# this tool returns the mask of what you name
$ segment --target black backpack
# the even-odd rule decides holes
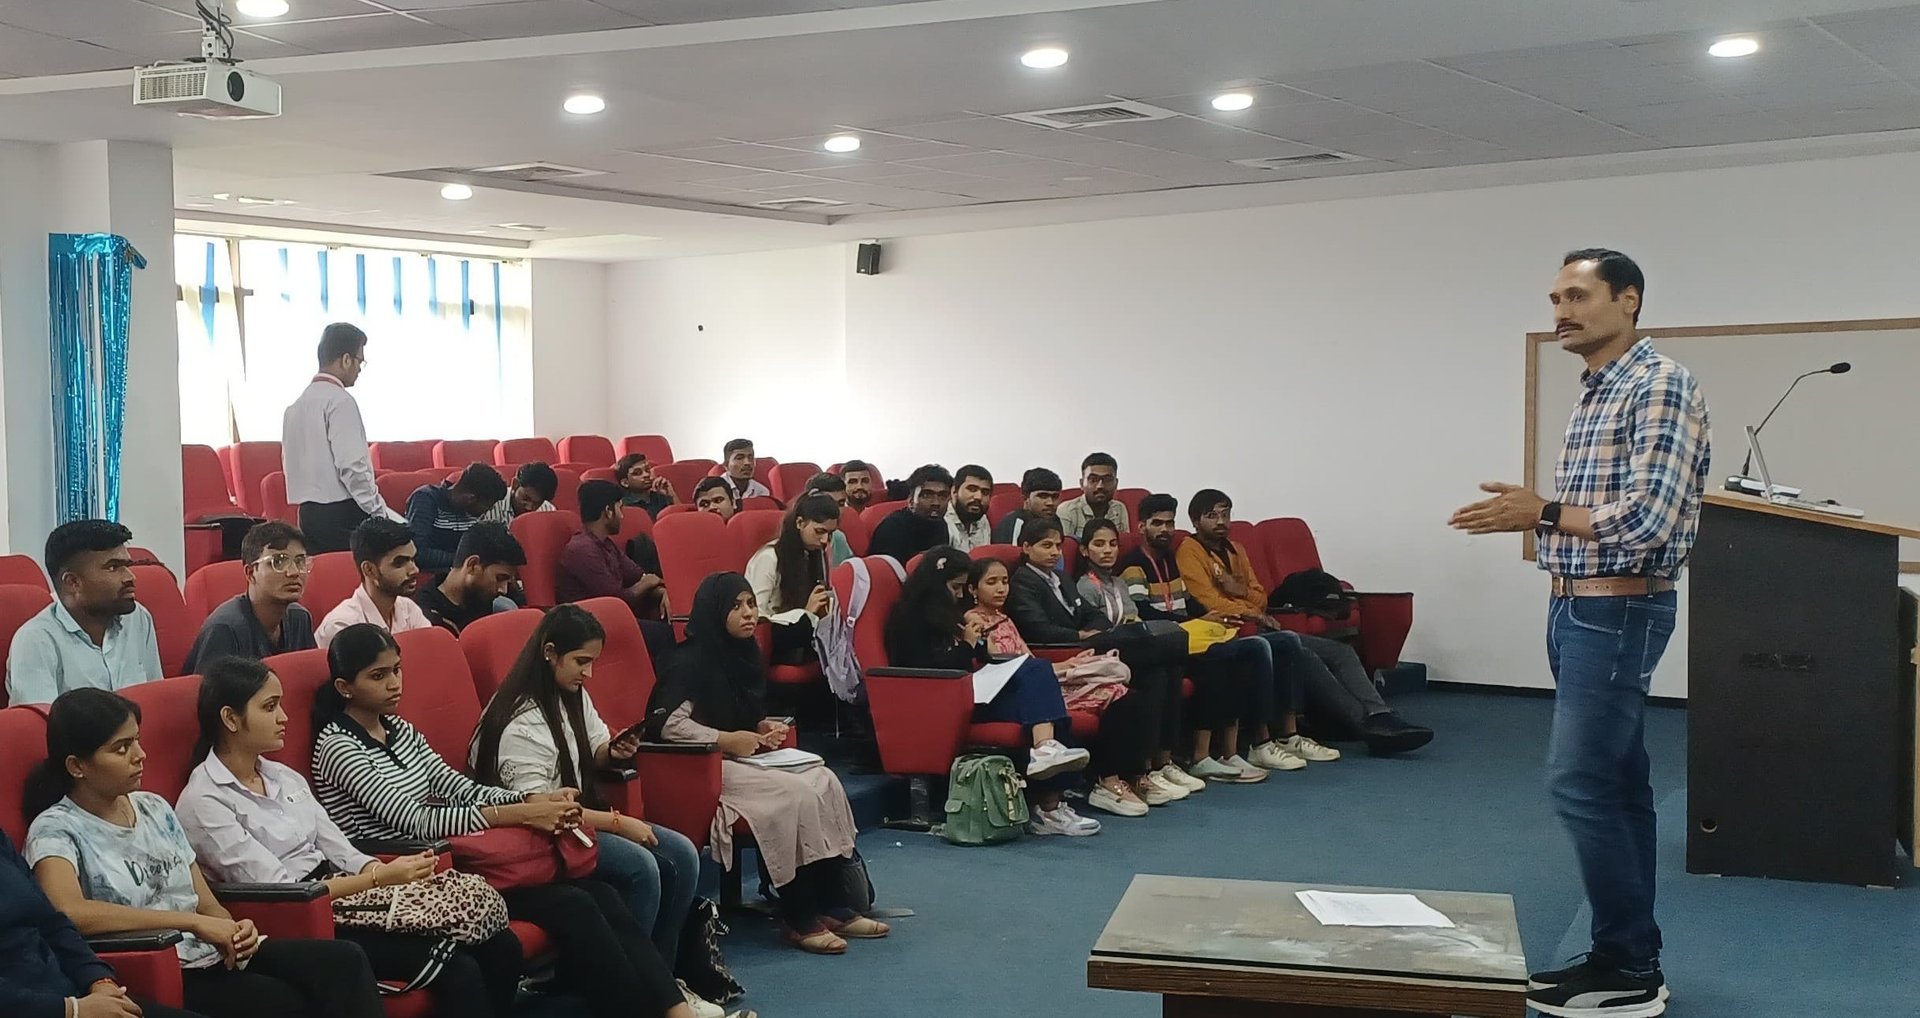
[[[1268,607],[1270,611],[1303,613],[1341,619],[1347,615],[1354,599],[1337,578],[1319,568],[1312,568],[1287,575],[1269,596]]]

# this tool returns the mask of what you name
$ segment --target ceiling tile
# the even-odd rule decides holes
[[[1435,63],[1416,61],[1346,69],[1305,76],[1279,78],[1282,83],[1304,92],[1348,102],[1380,112],[1397,113],[1420,109],[1463,106],[1498,100],[1509,93],[1504,89]]]
[[[560,32],[585,32],[638,27],[643,27],[649,23],[631,15],[619,12],[589,0],[543,0],[537,3],[501,3],[419,12],[419,17],[478,39],[504,39]]]
[[[1226,86],[1203,92],[1146,98],[1139,101],[1184,114],[1214,119],[1231,125],[1238,114],[1214,110],[1211,104],[1214,97],[1224,92],[1245,93],[1252,97],[1254,108],[1310,103],[1322,101],[1321,97],[1280,84],[1263,83],[1241,86]]]
[[[121,35],[168,31],[184,27],[192,28],[197,21],[178,12],[129,0],[0,0],[0,25],[71,39],[84,39],[95,32],[110,28]]]
[[[1181,117],[1163,120],[1129,124],[1116,124],[1098,128],[1099,136],[1116,141],[1226,160],[1304,153],[1300,146],[1253,131],[1192,118]]]
[[[1034,126],[997,117],[972,116],[931,122],[887,125],[888,132],[908,137],[988,148],[1019,144],[1048,136],[1069,133],[1064,130]]]
[[[27,77],[52,74],[61,74],[132,67],[138,61],[131,55],[99,46],[60,38],[22,29],[0,30],[0,72]]]
[[[609,7],[644,18],[657,24],[691,23],[830,10],[841,5],[831,0],[600,0]]]
[[[1910,6],[1897,9],[1819,18],[1812,19],[1817,25],[1875,62],[1912,82],[1920,83],[1920,7]]]
[[[289,0],[290,10],[289,15],[276,19],[254,19],[238,13],[230,0],[224,5],[235,28],[291,21],[362,14],[378,11],[382,6],[398,6],[383,0]],[[144,5],[174,12],[197,21],[195,0],[131,0]],[[50,0],[48,7],[66,0]]]
[[[421,22],[396,14],[374,14],[309,22],[262,24],[250,27],[249,31],[269,39],[316,51],[367,50],[469,41],[470,37],[447,28]]]
[[[411,12],[422,12],[515,3],[526,4],[538,4],[545,0],[372,0],[376,5]],[[306,0],[289,0],[303,4]]]

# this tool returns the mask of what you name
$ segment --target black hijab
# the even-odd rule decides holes
[[[710,574],[697,588],[686,629],[686,639],[680,646],[650,702],[647,723],[649,739],[661,739],[666,721],[682,703],[691,702],[694,721],[722,731],[752,731],[766,716],[766,670],[757,641],[731,636],[725,623],[740,594],[752,591],[749,583],[740,573]]]

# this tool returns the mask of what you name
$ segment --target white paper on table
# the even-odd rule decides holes
[[[974,704],[980,705],[989,703],[1002,691],[1017,670],[1032,656],[1022,655],[1011,660],[989,664],[978,669],[972,674]]]
[[[793,768],[823,763],[823,758],[817,754],[796,748],[783,748],[736,759],[741,762],[769,768]]]
[[[1322,925],[1333,926],[1454,928],[1455,924],[1445,915],[1422,902],[1416,895],[1401,893],[1361,893],[1306,890],[1296,892],[1296,897]]]

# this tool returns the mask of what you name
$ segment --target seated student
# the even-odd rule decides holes
[[[754,552],[746,565],[745,574],[764,618],[773,623],[771,654],[776,663],[797,663],[814,657],[813,640],[815,621],[825,616],[831,605],[826,554],[831,535],[839,529],[839,505],[826,495],[805,495],[785,513],[775,539]]]
[[[350,597],[327,613],[316,632],[317,645],[324,650],[338,632],[352,624],[371,623],[396,633],[429,627],[432,623],[411,597],[418,589],[420,572],[416,563],[414,537],[407,527],[385,519],[371,518],[357,526],[351,536],[351,551],[362,581]]]
[[[845,483],[841,478],[830,473],[822,472],[811,476],[806,483],[803,494],[822,494],[833,499],[841,509],[846,509],[848,502]],[[837,528],[833,531],[830,546],[830,565],[835,566],[856,556],[844,532]]]
[[[1144,816],[1149,805],[1163,805],[1184,797],[1185,786],[1157,776],[1152,761],[1161,751],[1163,716],[1176,693],[1166,687],[1180,685],[1187,647],[1184,633],[1149,633],[1138,627],[1117,627],[1096,607],[1082,599],[1074,585],[1062,582],[1058,572],[1062,538],[1057,522],[1051,516],[1032,519],[1021,534],[1022,558],[1010,577],[1005,610],[1024,641],[1031,643],[1083,643],[1101,654],[1115,650],[1131,672],[1125,695],[1106,706],[1093,762],[1101,780],[1089,797],[1089,805],[1123,816]]]
[[[739,438],[728,441],[724,446],[721,475],[728,483],[737,504],[751,497],[772,497],[771,491],[761,482],[755,478],[757,460],[753,443],[750,439]]]
[[[964,609],[973,562],[956,548],[938,547],[926,553],[919,566],[902,585],[900,597],[886,621],[884,636],[890,664],[896,667],[973,671],[990,661],[983,619],[967,617]],[[1089,760],[1088,750],[1065,746],[1057,737],[1071,725],[1058,676],[1067,666],[1029,657],[990,703],[974,707],[974,722],[1013,722],[1021,724],[1031,744],[1026,772],[1029,783],[1083,769]],[[1099,831],[1098,821],[1079,818],[1063,801],[1057,788],[1034,787],[1031,793],[1037,813],[1033,821],[1034,834],[1090,835]]]
[[[269,521],[252,526],[243,539],[240,550],[248,581],[247,591],[223,603],[209,614],[190,649],[185,666],[186,674],[200,673],[203,662],[225,655],[256,659],[317,647],[313,618],[300,601],[311,564],[302,533],[285,522]]]
[[[7,661],[7,688],[11,704],[49,703],[68,690],[84,688],[116,690],[163,677],[152,614],[135,600],[135,586],[128,547],[132,533],[120,524],[105,520],[77,520],[57,526],[46,539],[44,563],[52,580],[53,602],[22,625],[13,637]]]
[[[263,757],[284,747],[285,712],[279,678],[261,661],[229,657],[214,659],[205,669],[198,697],[199,740],[193,753],[200,760],[180,795],[175,811],[204,871],[217,881],[260,883],[324,882],[335,899],[380,886],[399,886],[425,879],[436,871],[436,854],[429,850],[384,862],[356,849],[320,807],[298,771]],[[439,936],[398,934],[364,927],[338,926],[335,937],[360,945],[377,979],[407,986],[436,964],[445,966],[426,984],[440,1014],[505,1018],[511,1011],[522,969],[521,944],[512,932],[504,930],[478,945],[463,945],[444,958],[435,958]]]
[[[493,467],[478,462],[468,466],[457,480],[424,485],[414,491],[406,503],[407,528],[411,530],[421,567],[435,573],[450,567],[461,535],[507,496],[507,484]]]
[[[51,705],[47,720],[47,757],[29,779],[24,806],[32,819],[23,853],[48,899],[86,935],[161,929],[181,931],[183,937],[176,949],[182,969],[183,1003],[188,1010],[212,1018],[252,1018],[263,1014],[316,1018],[381,1018],[383,1013],[373,974],[363,950],[351,941],[262,938],[251,920],[236,920],[212,894],[177,817],[162,796],[139,789],[145,754],[140,745],[139,706],[112,692],[87,687],[65,693]]]
[[[449,629],[457,635],[470,623],[500,610],[499,602],[517,578],[519,569],[527,564],[523,548],[504,525],[497,523],[481,523],[468,530],[462,538],[456,554],[456,563],[436,585],[421,585],[411,597],[430,623]]]
[[[1276,664],[1285,652],[1288,668],[1298,675],[1310,716],[1325,726],[1334,738],[1362,739],[1375,756],[1414,750],[1432,740],[1433,730],[1405,722],[1386,704],[1352,648],[1338,641],[1305,634],[1284,633],[1266,613],[1267,594],[1255,575],[1245,549],[1230,539],[1232,500],[1216,489],[1203,489],[1190,501],[1188,509],[1195,536],[1179,546],[1174,557],[1187,593],[1204,611],[1235,624],[1252,624],[1271,637]]]
[[[622,457],[615,464],[615,480],[622,489],[623,505],[644,510],[651,518],[657,518],[662,511],[676,502],[676,494],[670,480],[656,473],[645,454],[635,452]]]
[[[598,832],[599,864],[594,878],[622,890],[633,918],[652,933],[654,944],[671,968],[699,880],[700,862],[695,845],[682,834],[606,808],[594,790],[594,775],[602,769],[629,765],[640,744],[639,732],[631,729],[617,739],[596,710],[586,686],[606,638],[595,616],[575,605],[561,605],[547,612],[483,712],[469,747],[469,762],[476,781],[531,795],[576,790],[583,824]]]
[[[890,555],[903,566],[918,554],[947,543],[948,535],[945,515],[953,479],[944,468],[936,464],[928,464],[915,469],[906,482],[911,500],[908,505],[889,514],[874,528],[869,541],[869,555]]]
[[[1064,532],[1070,536],[1079,536],[1095,518],[1110,521],[1121,534],[1130,531],[1127,507],[1114,498],[1118,488],[1116,459],[1108,453],[1094,451],[1081,462],[1081,495],[1059,504],[1056,511]]]
[[[583,528],[572,536],[561,552],[556,582],[556,595],[561,602],[574,602],[597,597],[614,597],[626,601],[638,619],[658,621],[664,617],[665,583],[657,573],[648,572],[621,551],[614,540],[622,525],[621,489],[611,481],[592,480],[581,483],[578,496]]]
[[[961,467],[955,472],[951,503],[945,515],[950,546],[967,553],[993,542],[987,511],[994,483],[991,473],[981,465],[969,464]]]
[[[558,477],[552,467],[542,462],[532,462],[519,467],[504,497],[480,516],[478,522],[509,523],[514,517],[530,512],[548,512],[556,510],[552,501],[558,489]]]
[[[849,506],[857,511],[863,511],[872,503],[876,489],[881,487],[882,482],[869,463],[857,459],[846,461],[841,467],[839,475],[846,485]],[[881,501],[885,500],[885,491],[881,490]]]
[[[358,625],[344,630],[327,653],[333,681],[317,690],[313,719],[316,729],[312,772],[315,796],[345,834],[354,839],[438,839],[478,833],[491,828],[525,827],[558,834],[580,826],[582,810],[568,790],[533,795],[481,784],[448,765],[410,724],[395,715],[404,688],[399,650],[391,635],[374,625]],[[564,991],[582,997],[592,1018],[631,1018],[635,1015],[693,1018],[695,1014],[651,940],[613,886],[589,878],[503,891],[510,917],[536,923],[559,944],[558,984]]]
[[[694,488],[694,505],[698,511],[713,513],[723,520],[730,520],[738,508],[738,504],[727,478],[719,476],[704,478]]]
[[[1021,508],[1002,518],[992,529],[993,543],[1004,544],[1021,544],[1023,531],[1028,523],[1041,519],[1057,519],[1056,511],[1062,484],[1058,474],[1046,468],[1034,468],[1026,471],[1021,478],[1021,490],[1025,499]]]
[[[751,830],[767,880],[777,891],[777,908],[786,941],[811,953],[838,954],[846,951],[847,940],[886,937],[889,925],[858,913],[846,896],[855,862],[855,822],[841,781],[827,767],[762,768],[738,760],[781,745],[789,734],[786,724],[766,716],[766,669],[753,634],[760,616],[750,583],[738,572],[707,575],[696,591],[684,642],[649,700],[647,735],[656,740],[717,744],[723,754],[720,801],[709,832],[710,854],[728,868],[735,864],[734,825],[744,818]]]

